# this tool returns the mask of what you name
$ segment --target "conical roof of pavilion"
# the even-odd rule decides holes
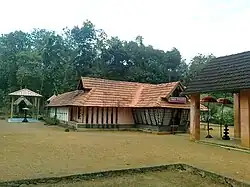
[[[43,96],[35,92],[25,88],[26,89],[23,89],[10,93],[9,96],[21,96],[36,97],[41,97]]]

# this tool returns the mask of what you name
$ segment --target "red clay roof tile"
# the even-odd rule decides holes
[[[175,82],[159,84],[152,84],[133,82],[118,81],[103,79],[86,77],[82,77],[81,79],[83,86],[86,90],[78,90],[62,94],[54,98],[47,106],[88,106],[111,107],[158,107],[181,108],[190,108],[190,103],[188,102],[185,104],[172,104],[161,98],[166,98],[174,91],[176,87],[181,86],[180,82]],[[203,105],[201,109],[205,109]]]

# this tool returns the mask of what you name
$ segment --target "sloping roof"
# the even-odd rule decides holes
[[[85,96],[86,97],[88,93],[85,92],[80,90],[74,90],[76,91],[67,92],[59,95],[53,98],[47,106],[83,106],[83,101]]]
[[[110,107],[159,107],[182,108],[189,108],[190,106],[189,102],[185,104],[171,104],[167,102],[166,98],[174,91],[176,87],[182,86],[180,82],[176,82],[160,84],[149,84],[133,82],[118,81],[101,79],[94,78],[84,77],[81,83],[85,89],[64,93],[57,96],[47,105],[50,106],[87,106]]]
[[[37,97],[41,97],[43,96],[35,92],[25,88],[26,89],[23,89],[10,93],[9,96],[22,96]]]
[[[49,99],[48,97],[47,101],[50,101],[57,97],[57,95],[53,94],[55,95],[52,95]]]
[[[200,93],[213,92],[218,91],[222,91],[237,92],[242,89],[246,89],[250,88],[250,51],[246,51],[248,52],[244,52],[227,56],[216,58],[210,61],[202,70],[191,82],[187,87],[187,88],[183,94]]]
[[[83,76],[82,81],[84,88],[86,88],[91,89],[91,93],[85,103],[88,107],[88,105],[93,106],[110,106],[110,107],[114,106],[131,107],[132,101],[133,103],[134,97],[138,89],[145,84],[133,82],[118,81],[103,79],[84,77]]]
[[[179,85],[179,82],[172,82],[170,83],[154,85],[145,85],[142,90],[139,98],[138,101],[135,106],[138,107],[153,107],[169,105],[171,103],[169,103],[162,99],[163,98],[167,98],[170,93]]]
[[[23,96],[20,97],[12,104],[17,105],[19,105],[23,100],[27,106],[32,106],[32,103]]]

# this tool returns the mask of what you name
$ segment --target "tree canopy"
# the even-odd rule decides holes
[[[65,27],[60,34],[44,29],[35,29],[31,32],[15,31],[0,35],[0,109],[5,108],[9,100],[7,96],[9,93],[25,87],[41,94],[47,98],[54,94],[60,93],[76,89],[76,83],[81,76],[86,76],[128,81],[144,82],[151,83],[161,83],[182,80],[185,85],[192,80],[211,59],[215,58],[213,54],[207,55],[199,54],[191,59],[189,65],[182,57],[180,52],[175,47],[168,51],[157,49],[150,45],[145,45],[142,36],[137,36],[133,41],[124,41],[115,36],[108,37],[104,31],[96,28],[92,22],[87,20],[80,26],[76,26],[70,29]],[[233,100],[232,94],[228,93],[209,93],[217,98],[222,97],[226,97]],[[215,122],[219,121],[219,108],[215,107],[216,111],[214,116]],[[228,119],[232,122],[232,114],[230,114]]]
[[[181,75],[179,68],[181,64],[181,53],[175,48],[169,51],[160,50],[144,44],[142,36],[137,36],[134,41],[124,41],[116,37],[108,37],[104,31],[95,27],[94,24],[87,20],[81,27],[76,26],[71,29],[67,28],[63,29],[62,34],[57,34],[56,32],[43,29],[35,29],[31,32],[15,31],[0,36],[0,96],[3,97],[8,93],[15,90],[26,87],[38,92],[47,97],[54,93],[75,89],[75,81],[81,76],[89,76],[121,80],[156,83],[174,81],[179,79]]]
[[[156,49],[150,45],[145,45],[142,36],[138,36],[132,41],[124,41],[115,36],[108,37],[104,31],[96,28],[92,22],[87,20],[80,26],[76,26],[70,29],[65,27],[60,34],[44,29],[35,29],[31,32],[15,31],[0,36],[0,98],[0,108],[7,100],[7,94],[18,89],[26,87],[41,94],[46,98],[50,97],[53,93],[60,93],[76,89],[76,82],[80,76],[87,76],[119,80],[154,83],[160,83],[180,80],[181,79],[187,82],[196,75],[196,74],[214,55],[209,56],[199,55],[193,58],[189,66],[182,57],[178,49],[173,48],[169,51]]]

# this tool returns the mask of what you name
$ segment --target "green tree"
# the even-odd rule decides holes
[[[188,82],[197,76],[200,72],[207,64],[208,63],[213,59],[216,57],[212,54],[208,55],[198,54],[197,56],[193,57],[190,63],[188,70],[188,72],[186,80]]]
[[[60,93],[76,89],[75,85],[80,76],[91,76],[119,80],[143,82],[158,83],[174,81],[186,75],[186,62],[181,60],[180,52],[175,48],[169,51],[165,51],[156,49],[149,45],[145,45],[142,36],[138,36],[132,41],[125,41],[121,40],[117,37],[108,37],[104,31],[96,28],[92,22],[87,20],[80,26],[76,26],[72,28],[64,28],[61,34],[44,29],[35,29],[31,32],[15,31],[0,36],[0,97],[3,98],[0,102],[0,107],[6,105],[4,104],[8,99],[7,94],[18,89],[26,87],[34,91],[38,91],[47,98],[54,93]]]

